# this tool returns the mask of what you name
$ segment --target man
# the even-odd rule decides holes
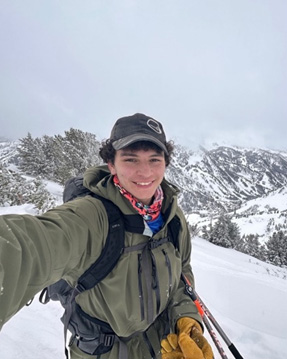
[[[73,333],[69,346],[71,359],[163,358],[168,359],[213,359],[211,347],[202,334],[201,318],[194,303],[186,293],[181,276],[185,275],[193,285],[193,277],[190,265],[191,242],[184,215],[177,205],[177,189],[164,179],[165,168],[169,163],[173,147],[171,142],[167,142],[162,125],[154,119],[141,114],[120,118],[114,125],[110,137],[102,146],[99,153],[107,165],[88,169],[84,176],[84,186],[99,196],[114,202],[126,219],[132,219],[132,229],[125,230],[125,249],[114,269],[96,286],[77,295],[67,328]],[[87,196],[57,207],[41,216],[9,215],[0,217],[0,322],[1,326],[43,288],[63,278],[72,286],[76,285],[78,279],[99,257],[108,234],[108,222],[107,213],[100,199]],[[169,224],[175,216],[181,221],[177,240],[178,248],[170,241]],[[100,341],[110,335],[117,340],[110,342]]]

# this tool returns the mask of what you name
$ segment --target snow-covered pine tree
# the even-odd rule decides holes
[[[17,173],[10,170],[5,166],[0,164],[0,206],[8,206],[19,205],[23,203],[22,198],[22,177]]]
[[[19,159],[19,166],[20,170],[26,173],[31,175],[34,174],[34,157],[36,150],[35,142],[30,132],[28,132],[27,136],[19,140],[20,143],[18,147]]]
[[[229,231],[230,229],[230,219],[226,214],[222,213],[218,218],[218,220],[214,223],[210,234],[210,238],[209,241],[214,244],[227,248],[232,248],[232,240],[231,240]]]
[[[259,238],[258,234],[250,234],[246,236],[245,236],[244,240],[245,244],[244,247],[243,252],[252,256],[258,258],[258,257],[260,246]]]
[[[18,173],[9,169],[4,166],[0,165],[0,206],[8,206],[21,205],[25,203],[30,203],[34,204],[38,211],[39,214],[47,210],[55,205],[55,200],[51,194],[47,191],[43,182],[40,178],[37,178],[29,180],[26,179]]]
[[[232,221],[231,217],[228,217],[227,224],[228,224],[228,228],[229,238],[231,242],[231,247],[233,248],[237,248],[235,247],[240,246],[241,239],[241,235],[239,226],[236,223],[232,222]]]
[[[54,147],[54,138],[46,135],[44,135],[41,140],[42,144],[42,149],[45,159],[45,166],[41,175],[43,177],[47,179],[53,180],[55,178],[56,162],[56,155]]]
[[[20,170],[27,174],[34,176],[42,175],[45,170],[46,166],[46,159],[41,139],[37,138],[33,139],[31,133],[28,133],[28,135],[20,140],[19,139],[20,143],[18,147],[19,159],[19,166]]]
[[[275,265],[280,266],[287,266],[287,234],[282,231],[277,231],[279,232],[274,232],[273,234],[266,243],[267,251],[267,259],[272,263]]]

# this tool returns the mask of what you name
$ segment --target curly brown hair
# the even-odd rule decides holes
[[[116,151],[113,147],[112,142],[109,138],[101,143],[101,146],[99,150],[100,157],[102,158],[105,163],[112,162],[110,163],[114,164],[114,162]],[[154,150],[159,153],[163,152],[162,149],[155,144],[151,142],[147,141],[138,141],[124,148],[132,151],[143,150],[145,151],[150,150]],[[166,165],[167,167],[170,163],[171,159],[174,148],[174,146],[173,141],[169,141],[165,143],[165,144],[168,154],[164,153]]]

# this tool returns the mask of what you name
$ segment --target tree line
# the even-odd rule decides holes
[[[67,179],[82,173],[89,167],[101,163],[98,153],[100,144],[95,135],[90,133],[71,128],[69,131],[65,131],[65,135],[45,136],[41,138],[33,138],[30,133],[24,138],[20,139],[20,143],[18,148],[19,160],[19,169],[25,173],[34,176],[41,176],[47,179],[55,181],[63,185]]]
[[[98,155],[100,144],[95,135],[72,128],[68,131],[64,131],[64,136],[59,135],[38,137],[34,138],[29,132],[26,137],[20,139],[17,147],[16,154],[12,156],[10,160],[0,162],[0,206],[7,206],[20,205],[26,203],[30,203],[34,205],[38,212],[40,214],[53,207],[56,200],[49,192],[45,186],[44,180],[50,180],[63,185],[69,178],[83,173],[89,167],[101,163],[101,159]]]
[[[216,221],[212,222],[208,225],[203,226],[201,232],[202,237],[212,243],[227,248],[231,248],[254,257],[260,260],[282,267],[287,267],[287,234],[285,226],[278,224],[275,231],[270,235],[268,240],[264,244],[260,243],[258,234],[241,235],[239,226],[232,221],[232,217],[225,213],[221,213]],[[199,233],[197,226],[193,226],[191,229],[193,233]]]

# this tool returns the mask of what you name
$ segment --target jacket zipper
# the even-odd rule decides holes
[[[142,254],[138,254],[138,288],[139,292],[140,306],[141,316],[141,320],[144,320],[144,306],[143,295],[142,278]]]
[[[167,269],[168,267],[169,280],[168,293],[168,297],[170,296],[172,284],[172,273],[170,260],[167,253],[163,248],[162,250],[163,255],[164,253]]]

